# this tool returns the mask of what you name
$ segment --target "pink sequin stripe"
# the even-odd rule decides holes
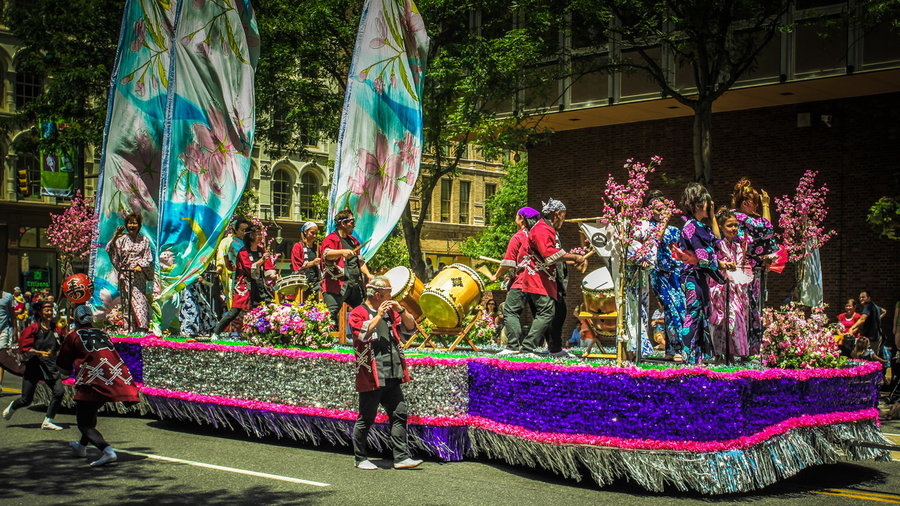
[[[820,378],[831,378],[864,376],[880,370],[880,364],[872,360],[850,368],[790,370],[786,369],[742,370],[730,372],[715,371],[700,367],[669,369],[643,369],[635,367],[627,368],[610,366],[570,365],[542,362],[521,362],[492,358],[476,358],[458,359],[427,357],[413,357],[408,359],[409,365],[454,367],[464,365],[469,362],[481,363],[509,370],[536,369],[563,372],[589,372],[599,374],[626,374],[633,377],[642,377],[658,379],[669,379],[681,376],[705,376],[713,379],[728,380],[742,379],[769,380],[786,378],[802,381]],[[356,361],[353,355],[343,353],[308,351],[293,349],[247,346],[218,345],[210,343],[168,341],[151,335],[144,338],[123,337],[113,338],[114,342],[138,343],[145,347],[156,346],[180,349],[207,350],[253,354],[283,356],[294,358],[310,358],[329,359],[344,362]]]
[[[489,431],[494,433],[545,444],[560,445],[583,445],[629,449],[682,451],[691,452],[716,452],[746,448],[763,442],[773,437],[797,428],[829,425],[871,419],[878,423],[879,411],[875,408],[870,408],[855,412],[842,412],[814,415],[806,415],[789,419],[769,427],[755,434],[730,440],[705,442],[689,441],[667,441],[644,439],[628,439],[604,436],[600,436],[536,432],[513,425],[499,423],[482,417],[468,416],[468,423],[470,427]]]
[[[213,404],[288,414],[314,416],[345,420],[356,420],[357,412],[349,410],[341,410],[322,408],[295,406],[268,402],[247,400],[197,394],[193,393],[164,390],[149,387],[145,387],[140,390],[144,395],[177,399],[191,402]],[[443,426],[466,426],[466,417],[436,417],[408,416],[408,423],[420,425]],[[376,418],[376,422],[388,422],[388,418],[385,414],[379,413]]]
[[[211,343],[170,341],[151,336],[143,338],[124,337],[120,338],[112,338],[113,342],[139,343],[144,347],[160,347],[189,350],[201,350],[263,355],[282,356],[297,359],[320,359],[333,360],[339,362],[356,362],[354,355],[346,353],[326,352],[281,348],[233,345],[223,345]],[[413,357],[406,360],[410,365],[456,367],[463,366],[467,364],[467,359],[443,359],[431,357]]]

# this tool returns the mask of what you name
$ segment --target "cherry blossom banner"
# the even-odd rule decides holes
[[[258,31],[249,0],[182,0],[164,3],[152,0],[127,0],[110,94],[98,192],[99,241],[103,247],[114,235],[124,216],[135,211],[143,216],[142,234],[149,238],[156,266],[154,301],[165,300],[196,278],[206,265],[244,189],[249,172],[251,148],[255,129],[254,76],[259,44]],[[94,307],[110,309],[118,303],[117,274],[102,246],[91,260],[95,287]],[[160,317],[157,305],[155,322]]]
[[[157,274],[161,287],[156,299],[164,301],[195,280],[214,256],[216,246],[242,195],[249,175],[255,124],[254,77],[259,51],[258,29],[249,1],[181,1],[172,54],[174,75],[170,84],[162,166],[162,181],[158,239],[159,262]]]
[[[148,239],[152,250],[156,251],[158,204],[164,123],[170,74],[170,52],[177,3],[158,2],[154,0],[127,0],[112,79],[100,165],[101,169],[95,206],[99,224],[98,240],[101,246],[92,253],[91,271],[95,287],[93,305],[102,312],[119,305],[118,275],[113,267],[105,247],[115,234],[118,226],[124,226],[123,217],[133,212],[141,215],[143,222],[141,233]]]
[[[361,252],[366,259],[370,259],[393,230],[405,207],[418,176],[422,142],[422,91],[429,42],[422,17],[412,0],[367,0],[361,17],[354,54],[350,69],[338,142],[327,228],[331,231],[335,229],[334,214],[345,208],[351,209],[356,218],[355,234],[365,243]]]

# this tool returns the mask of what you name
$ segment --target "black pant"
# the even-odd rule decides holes
[[[93,444],[101,451],[110,446],[96,429],[97,421],[97,412],[104,402],[88,401],[76,401],[76,419],[77,425],[82,434],[80,444],[84,445]]]
[[[36,387],[39,381],[43,380],[52,389],[52,397],[46,412],[46,417],[51,419],[54,418],[59,409],[64,392],[64,388],[61,380],[57,377],[49,379],[45,378],[40,366],[28,363],[23,377],[22,388],[22,396],[13,401],[12,406],[13,410],[28,406],[32,403]]]
[[[214,334],[218,334],[220,333],[239,316],[242,310],[241,308],[237,308],[231,307],[222,317],[215,327],[213,331]]]
[[[548,351],[551,353],[562,351],[562,331],[567,315],[567,307],[564,296],[560,295],[557,299],[554,299],[554,314],[547,335],[547,341]]]
[[[526,297],[530,299],[534,304],[537,311],[533,322],[528,334],[523,341],[521,351],[528,353],[536,350],[540,345],[546,333],[550,328],[553,323],[556,304],[554,299],[547,295],[542,295],[531,293],[526,293]]]
[[[394,461],[399,462],[410,457],[407,441],[407,425],[408,409],[405,402],[399,379],[388,379],[384,387],[368,392],[359,392],[359,414],[353,430],[353,444],[355,461],[358,463],[368,459],[368,448],[367,439],[371,425],[374,423],[379,405],[383,406],[389,418],[391,439]]]
[[[352,285],[345,283],[342,288],[340,293],[324,292],[323,297],[326,305],[336,326],[339,326],[339,313],[342,306],[345,303],[353,309],[363,303],[363,290],[361,286],[357,285]]]

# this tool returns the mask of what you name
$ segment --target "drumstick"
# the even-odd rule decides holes
[[[579,272],[583,273],[586,271],[587,267],[587,259],[592,255],[596,253],[596,250],[592,249],[582,257],[586,260],[582,263],[581,267],[578,268]]]
[[[352,250],[354,253],[358,253],[361,249],[363,247],[369,242],[370,242],[370,240],[366,240],[368,241],[363,242]]]
[[[501,260],[496,259],[489,257],[483,256],[479,256],[478,259],[494,263],[500,264],[501,262]]]
[[[597,221],[601,219],[601,217],[594,217],[592,218],[580,218],[568,219],[564,220],[564,222],[569,223],[577,223],[593,221]]]

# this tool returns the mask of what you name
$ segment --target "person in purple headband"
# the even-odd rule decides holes
[[[513,274],[502,284],[505,289],[512,286],[523,267],[524,258],[528,253],[528,232],[540,219],[540,212],[530,207],[522,207],[517,212],[515,221],[519,229],[511,238],[508,244],[507,249],[498,269],[491,278],[491,281],[497,281],[509,271]],[[506,332],[508,349],[500,353],[509,354],[519,351],[521,347],[521,330],[520,315],[525,306],[526,298],[520,287],[509,290],[505,301],[502,306],[501,320]],[[534,307],[531,311],[534,315]]]

